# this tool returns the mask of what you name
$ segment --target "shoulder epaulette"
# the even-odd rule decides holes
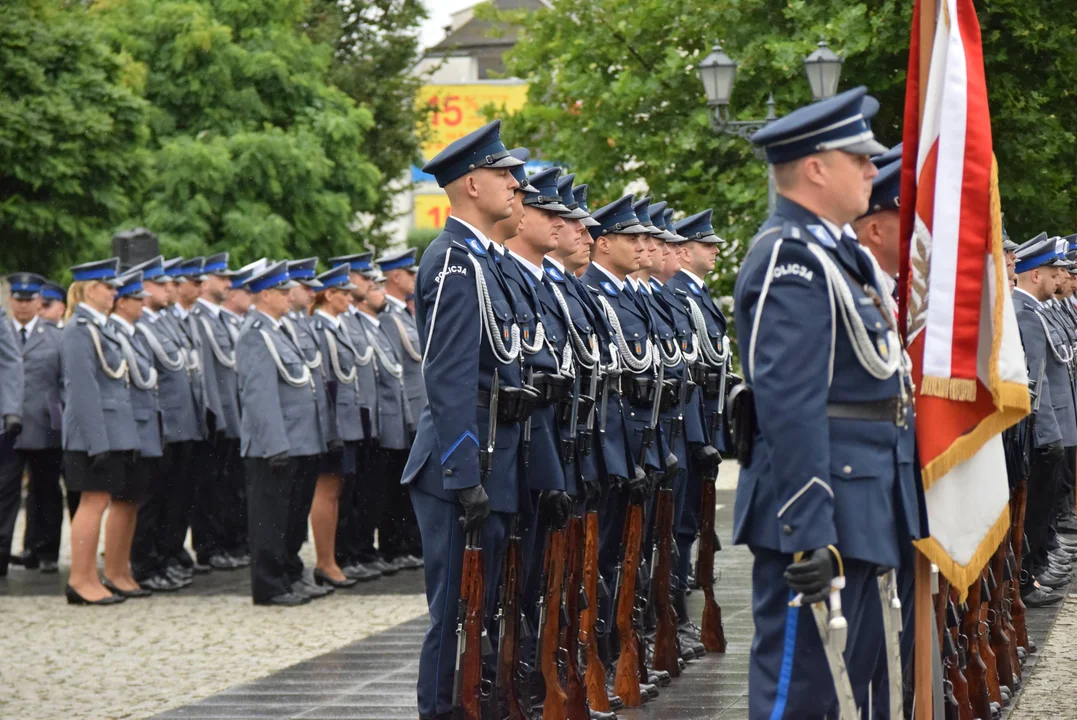
[[[75,320],[77,324],[83,325],[88,323],[87,319],[84,317],[79,317]]]

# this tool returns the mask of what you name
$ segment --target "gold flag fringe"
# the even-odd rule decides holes
[[[953,378],[930,376],[924,376],[921,381],[920,391],[922,395],[944,398],[957,401],[974,402],[976,398],[977,386],[977,380],[964,378]]]
[[[979,579],[981,572],[1010,531],[1010,511],[1008,502],[999,516],[980,544],[967,565],[961,565],[952,559],[945,549],[932,537],[914,541],[918,549],[939,568],[940,573],[959,591],[961,603],[965,600],[968,594],[968,589],[975,580]]]

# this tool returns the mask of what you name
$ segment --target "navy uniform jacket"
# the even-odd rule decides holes
[[[651,283],[654,298],[659,316],[673,328],[675,338],[682,352],[698,351],[698,345],[687,308],[675,289],[652,278]],[[707,440],[702,405],[702,392],[694,386],[686,399],[685,406],[683,410],[685,439],[690,443],[713,443],[713,438]],[[682,364],[678,367],[666,370],[674,377],[683,378],[686,365]]]
[[[707,287],[698,284],[682,270],[675,274],[666,285],[682,303],[686,310],[690,308],[689,299],[698,307],[706,325],[707,339],[715,349],[721,349],[727,332],[727,320],[711,296]],[[719,398],[704,398],[702,392],[698,393],[705,415],[703,427],[709,428],[708,418],[718,410]],[[721,450],[725,450],[720,430],[716,430],[714,437],[709,438],[710,443]],[[706,361],[701,356],[700,361]]]
[[[542,323],[547,341],[556,349],[563,350],[566,334],[559,315],[553,315],[550,308],[554,301],[551,293],[536,280],[533,274],[510,253],[506,251],[499,263],[514,295],[518,323],[525,343],[530,344],[535,342],[538,321]],[[531,490],[558,490],[575,492],[575,483],[567,481],[561,460],[560,437],[555,406],[536,408],[531,417],[531,435],[526,468],[526,483]],[[525,383],[532,373],[559,374],[559,356],[555,357],[548,346],[542,346],[534,355],[523,351]],[[547,299],[544,303],[539,296],[540,290]]]
[[[195,441],[203,439],[204,430],[197,402],[200,379],[196,368],[192,367],[187,353],[169,320],[173,319],[167,311],[157,314],[144,310],[143,314],[136,323],[136,329],[153,355],[155,367],[158,373],[158,397],[162,420],[162,434],[164,443]]]
[[[290,336],[294,344],[300,348],[303,358],[311,372],[315,390],[315,398],[317,406],[318,428],[324,443],[337,439],[330,416],[329,403],[326,386],[326,376],[324,372],[323,358],[319,355],[319,343],[315,336],[311,317],[292,312],[282,318],[282,327]]]
[[[1040,302],[1020,288],[1014,288],[1012,298],[1027,362],[1030,379],[1038,380],[1039,407],[1035,414],[1035,446],[1040,447],[1057,442],[1064,442],[1063,424],[1066,420],[1066,414],[1060,419],[1054,407],[1053,398],[1067,392],[1069,387],[1068,371],[1065,366],[1055,355],[1050,344],[1049,330],[1037,312]],[[1054,383],[1065,383],[1062,391],[1054,388]],[[1043,367],[1042,379],[1038,375]],[[1071,414],[1068,421],[1074,422]]]
[[[620,291],[602,270],[592,263],[584,272],[583,280],[596,298],[604,298],[609,304],[620,324],[627,350],[638,360],[646,351],[647,341],[652,337],[651,318],[645,307],[628,294],[631,290],[628,281]],[[621,400],[629,460],[635,464],[639,464],[643,428],[650,423],[650,409],[632,406],[628,398],[627,382],[631,382],[632,374],[622,361],[622,395]],[[654,469],[662,468],[658,452],[657,429],[656,440],[647,451],[644,465]],[[607,317],[613,334],[613,320]],[[643,373],[653,375],[649,368]],[[607,443],[610,434],[608,430]]]
[[[107,323],[98,323],[90,312],[79,305],[62,331],[63,401],[62,429],[64,450],[85,452],[92,457],[105,452],[139,450],[140,441],[125,377],[112,378],[102,366],[102,359],[113,374],[125,361],[118,341]],[[93,338],[95,332],[100,341],[101,357],[97,352]]]
[[[891,567],[900,567],[900,545],[920,535],[918,508],[907,506],[916,499],[911,457],[902,457],[900,438],[904,429],[895,422],[828,418],[827,403],[865,403],[901,397],[904,380],[901,368],[886,380],[877,380],[860,365],[841,319],[832,316],[825,268],[808,246],[819,246],[840,269],[871,342],[884,348],[890,321],[867,294],[866,286],[881,296],[871,261],[851,237],[834,238],[817,216],[784,197],[779,199],[776,211],[755,238],[739,274],[735,289],[736,325],[746,351],[745,375],[754,392],[757,427],[750,465],[741,468],[734,513],[734,541],[789,554],[835,544],[844,556]]]
[[[317,313],[312,317],[314,330],[323,362],[323,371],[326,378],[327,394],[330,401],[331,419],[333,430],[332,436],[346,442],[359,441],[365,439],[361,410],[361,393],[359,380],[361,367],[357,366],[357,360],[364,359],[354,345],[343,323],[344,315],[339,316],[337,324]],[[373,362],[372,354],[368,351],[365,361],[368,365]]]
[[[417,325],[423,342],[424,361],[423,366],[428,402],[419,419],[416,438],[401,481],[450,503],[456,500],[455,491],[480,484],[479,444],[487,445],[490,418],[488,408],[479,407],[479,390],[489,392],[495,368],[500,386],[522,387],[521,363],[518,358],[502,364],[493,351],[486,329],[499,334],[507,346],[516,319],[510,291],[490,253],[466,226],[451,216],[442,232],[423,253],[417,277],[415,305]],[[490,473],[484,484],[492,511],[512,513],[518,510],[520,494],[519,454],[520,424],[498,423]],[[482,327],[477,285],[476,266],[483,274],[496,327]]]
[[[294,457],[317,455],[326,451],[325,440],[320,432],[313,381],[298,348],[280,325],[260,311],[251,310],[240,333],[236,348],[239,388],[242,409],[241,428],[241,455],[252,458],[267,458],[284,453]],[[287,374],[294,384],[282,376],[282,372]],[[279,360],[279,366],[273,355],[274,350]]]
[[[18,349],[20,340],[15,337],[10,320],[4,310],[0,307],[0,417],[7,415],[18,415],[22,412],[23,403],[24,381],[22,359]]]
[[[408,449],[410,441],[410,427],[415,427],[406,401],[402,374],[403,370],[392,344],[382,328],[380,322],[360,312],[357,316],[368,343],[375,351],[374,358],[375,372],[377,380],[377,420],[379,431],[379,443],[382,448],[397,450]]]
[[[377,419],[378,395],[377,364],[373,361],[359,368],[359,380],[360,409],[366,420],[363,425],[364,431],[364,439],[378,439],[379,431]],[[367,353],[372,351],[365,329],[360,321],[358,311],[353,308],[342,316],[344,327],[355,348],[361,357],[365,357]]]
[[[62,377],[61,349],[62,343],[62,332],[56,325],[38,317],[28,332],[27,341],[21,348],[22,367],[24,375],[23,402],[21,413],[23,428],[15,443],[16,449],[35,450],[61,448],[62,407],[61,397]],[[14,334],[15,342],[20,343],[19,336]]]
[[[407,309],[396,304],[393,299],[387,299],[386,309],[379,314],[382,330],[392,343],[404,370],[404,384],[410,415],[414,422],[419,416],[427,401],[425,385],[423,381],[421,363],[422,359],[421,346],[415,321]]]
[[[235,360],[235,346],[224,319],[212,312],[200,299],[193,306],[187,319],[189,325],[197,335],[195,344],[198,349],[203,378],[205,410],[215,416],[216,430],[229,438],[240,438],[240,418],[237,385],[237,372]]]
[[[123,347],[124,355],[128,363],[130,401],[139,437],[139,452],[142,457],[157,458],[162,456],[161,423],[159,417],[158,388],[156,383],[147,388],[140,388],[133,379],[136,371],[143,380],[150,380],[154,369],[154,357],[143,335],[136,330],[133,336],[113,316],[109,321],[109,326]]]

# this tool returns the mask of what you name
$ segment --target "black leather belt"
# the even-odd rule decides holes
[[[498,392],[497,421],[503,423],[517,423],[525,421],[530,415],[539,399],[537,394],[532,388],[519,388],[500,386]],[[490,402],[490,391],[479,388],[477,395],[477,403],[479,407],[489,408]]]
[[[843,419],[888,422],[892,422],[900,426],[904,426],[907,413],[907,406],[901,397],[897,396],[882,400],[860,403],[827,403],[827,417],[835,419]]]
[[[570,396],[573,382],[572,378],[542,372],[535,374],[529,384],[538,392],[538,407],[547,407],[554,403],[565,399]]]

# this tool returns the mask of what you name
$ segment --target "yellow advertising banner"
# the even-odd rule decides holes
[[[415,229],[440,229],[444,226],[450,211],[450,204],[447,196],[443,192],[434,194],[418,194],[413,196],[414,201],[413,220]]]
[[[424,158],[429,160],[449,144],[486,124],[487,120],[482,111],[486,106],[493,106],[503,112],[510,113],[522,108],[526,101],[528,84],[520,82],[476,82],[457,84],[435,84],[423,86],[418,97],[418,103],[436,108],[429,118],[430,134],[422,149]]]

